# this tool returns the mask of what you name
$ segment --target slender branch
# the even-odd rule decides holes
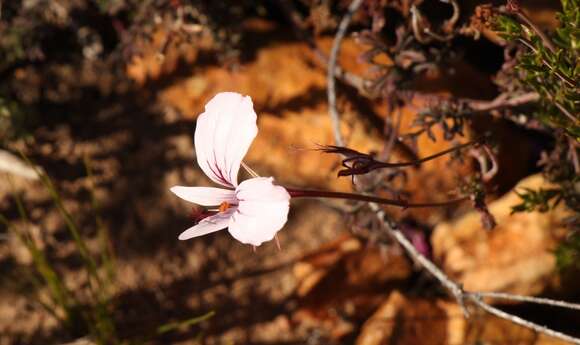
[[[329,111],[332,121],[336,145],[340,146],[344,146],[344,141],[340,129],[340,120],[336,104],[336,92],[335,73],[340,45],[345,35],[353,15],[356,12],[363,2],[363,0],[354,0],[349,6],[347,12],[342,19],[338,27],[338,29],[334,39],[330,54],[327,71],[327,94],[329,107]]]
[[[467,317],[469,314],[465,306],[465,301],[468,300],[487,312],[498,317],[519,325],[556,338],[576,344],[580,344],[580,338],[576,338],[535,323],[505,312],[500,309],[490,305],[482,300],[483,293],[465,292],[460,285],[451,280],[448,276],[431,261],[421,254],[405,236],[397,229],[385,222],[385,213],[375,204],[369,204],[376,214],[378,219],[382,222],[383,226],[387,233],[397,240],[410,256],[437,279],[439,282],[451,292],[466,315]],[[553,301],[552,305],[556,305],[564,307],[571,307],[568,305],[574,305],[565,302]],[[498,296],[508,296],[500,293]],[[540,299],[546,304],[544,299]],[[573,309],[577,309],[576,305]]]
[[[405,249],[412,259],[434,276],[445,288],[449,290],[456,299],[462,309],[465,316],[468,317],[469,313],[464,303],[464,293],[462,287],[454,282],[431,261],[419,252],[411,242],[407,239],[403,233],[387,222],[385,221],[386,215],[382,209],[376,203],[369,203],[370,208],[375,212],[377,218],[388,235],[392,237]]]
[[[503,93],[491,101],[487,101],[475,100],[467,99],[463,100],[468,106],[474,110],[482,112],[494,110],[502,108],[514,107],[536,102],[540,100],[540,95],[535,92],[531,92],[513,97],[510,98],[510,93]]]
[[[574,344],[580,344],[580,338],[573,337],[568,335],[561,332],[556,331],[549,328],[524,319],[509,313],[505,312],[500,309],[490,305],[482,301],[482,299],[473,294],[466,294],[469,300],[485,311],[500,318],[507,320],[513,323],[533,330],[539,333],[542,333],[555,338],[570,342]]]
[[[576,82],[570,78],[564,75],[559,71],[552,66],[544,57],[541,57],[542,61],[543,64],[547,67],[559,78],[569,86],[573,88],[576,87]],[[520,37],[518,41],[523,44],[531,50],[536,54],[539,55],[539,51],[534,47],[532,43],[525,39]]]
[[[580,123],[580,119],[575,116],[571,113],[570,113],[568,109],[566,109],[563,105],[556,101],[554,97],[550,94],[548,94],[550,99],[555,106],[570,120],[575,124],[579,124]]]
[[[580,304],[561,301],[545,298],[536,297],[528,296],[497,292],[465,292],[470,294],[477,295],[483,298],[489,297],[490,298],[499,299],[532,303],[559,307],[576,310],[580,310]]]
[[[552,53],[556,53],[556,49],[553,43],[541,29],[537,27],[523,11],[519,11],[517,14],[518,19],[519,18],[527,24],[541,39],[544,44]]]
[[[462,110],[457,113],[462,116],[468,116],[477,113],[488,114],[493,117],[505,119],[511,121],[520,126],[536,131],[547,132],[538,121],[525,122],[523,124],[519,118],[500,112],[500,110],[532,104],[540,100],[540,95],[535,92],[529,92],[515,96],[511,93],[507,92],[501,94],[492,100],[484,100],[467,98],[451,97],[444,97],[438,94],[424,93],[415,92],[415,97],[426,100],[429,102],[436,101],[435,105],[448,103],[453,105]],[[408,133],[405,136],[417,136],[427,130],[423,128],[414,132]]]
[[[559,71],[554,68],[547,60],[542,57],[542,61],[544,65],[548,67],[554,74],[570,87],[575,88],[576,86],[576,82],[568,77],[564,75]],[[576,124],[579,122],[579,119],[571,113],[562,105],[558,102],[555,99],[551,94],[548,94],[548,97],[557,108],[567,117]],[[528,41],[523,38],[517,39],[524,44],[536,54],[540,54],[539,53],[536,48]]]

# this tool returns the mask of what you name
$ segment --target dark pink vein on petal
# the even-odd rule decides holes
[[[211,171],[220,181],[229,186],[233,186],[232,185],[229,181],[228,182],[225,178],[222,171],[221,170],[217,164],[215,165],[215,169],[217,169],[217,173],[216,171],[212,165],[207,159],[206,162],[207,163],[209,168]]]

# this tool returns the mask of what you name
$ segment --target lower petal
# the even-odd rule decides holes
[[[264,242],[272,240],[277,232],[283,227],[286,222],[288,217],[290,196],[283,187],[274,185],[272,178],[267,178],[259,177],[244,181],[238,187],[236,191],[236,196],[239,203],[237,208],[230,220],[228,230],[232,236],[240,242],[257,246]]]
[[[180,240],[187,240],[196,237],[204,235],[227,228],[233,213],[237,210],[235,208],[231,208],[225,212],[216,214],[203,219],[197,224],[181,233],[178,238]]]
[[[278,203],[259,206],[263,213],[259,215],[251,214],[246,214],[239,208],[233,215],[229,223],[228,231],[235,239],[243,243],[258,246],[265,242],[272,240],[276,234],[285,224],[287,220],[289,209],[289,202],[284,203]]]

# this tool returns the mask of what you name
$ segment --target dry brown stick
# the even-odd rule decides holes
[[[395,238],[410,256],[437,279],[443,286],[449,290],[463,310],[466,315],[469,315],[465,306],[465,301],[467,300],[473,303],[485,311],[500,318],[549,336],[576,344],[580,344],[580,338],[576,338],[524,319],[518,316],[510,314],[483,301],[481,293],[464,291],[462,287],[450,278],[431,261],[421,254],[405,236],[402,232],[392,227],[384,220],[385,216],[384,212],[375,204],[369,203],[388,234]],[[570,303],[553,300],[553,304],[557,304],[565,308]],[[527,297],[525,296],[512,295],[510,300],[520,300]],[[507,294],[503,295],[504,299],[510,299]]]
[[[506,93],[501,94],[493,100],[489,101],[475,100],[467,99],[461,100],[464,102],[473,110],[482,112],[504,108],[520,106],[525,104],[537,102],[540,98],[539,94],[535,92],[531,92],[509,98],[510,94]]]
[[[488,304],[475,294],[468,293],[467,296],[472,302],[485,311],[493,315],[524,327],[549,336],[576,344],[580,344],[580,338],[576,338],[560,332],[551,329],[545,326],[540,325],[504,311]]]
[[[580,338],[573,337],[508,313],[487,303],[482,300],[482,295],[476,292],[467,292],[463,290],[461,286],[452,280],[440,269],[431,261],[421,254],[407,238],[397,229],[389,225],[385,220],[385,214],[379,206],[373,203],[369,203],[370,207],[376,213],[377,217],[382,224],[387,233],[395,239],[405,250],[411,257],[432,275],[446,288],[451,292],[466,315],[467,317],[469,314],[465,305],[465,301],[469,301],[476,305],[483,310],[493,315],[519,325],[556,338],[576,344],[580,344]],[[503,294],[503,299],[521,300],[523,296],[513,295],[510,299],[507,294]],[[557,304],[563,307],[568,307],[569,303],[560,301],[553,300],[553,305]]]
[[[576,310],[580,310],[580,304],[561,301],[545,298],[536,297],[497,292],[472,292],[472,294],[476,294],[483,298],[490,297],[488,298],[525,302],[559,307]]]

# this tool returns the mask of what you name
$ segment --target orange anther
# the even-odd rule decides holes
[[[230,206],[228,202],[225,201],[221,203],[219,207],[219,212],[225,212]]]

